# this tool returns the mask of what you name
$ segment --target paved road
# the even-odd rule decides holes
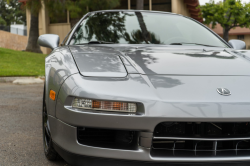
[[[41,121],[42,114],[41,110],[42,106],[42,98],[43,84],[29,85],[17,85],[2,83],[0,83],[0,166],[55,166],[68,166],[66,162],[62,160],[55,162],[51,162],[47,161],[43,153],[42,126],[42,119]]]

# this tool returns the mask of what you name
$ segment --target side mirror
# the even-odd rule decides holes
[[[53,50],[59,46],[59,43],[60,39],[58,35],[52,34],[46,34],[39,36],[38,40],[38,44],[41,46],[51,48]]]
[[[228,42],[234,49],[239,50],[246,49],[246,45],[244,41],[232,39],[233,40],[231,40]]]

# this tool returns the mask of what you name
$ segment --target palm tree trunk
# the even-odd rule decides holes
[[[228,41],[229,30],[228,27],[224,27],[223,30],[223,38],[227,43]],[[223,0],[224,4],[226,1],[227,0]]]
[[[140,26],[143,37],[145,42],[148,43],[149,43],[150,40],[149,33],[148,31],[142,15],[141,12],[135,12],[136,15]]]
[[[38,18],[38,14],[36,15],[35,15],[31,13],[30,27],[29,34],[28,43],[26,49],[26,51],[34,52],[38,53],[42,53],[41,49],[40,48],[40,47],[37,42],[39,35],[38,20],[39,22]]]
[[[136,5],[136,9],[139,10],[143,10],[144,8],[144,0],[137,0]]]
[[[227,28],[223,28],[223,38],[227,43],[229,39],[229,29]]]

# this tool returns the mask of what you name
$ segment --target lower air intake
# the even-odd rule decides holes
[[[156,157],[209,157],[213,156],[215,157],[246,156],[250,156],[250,125],[248,122],[240,123],[216,123],[204,122],[200,123],[180,122],[165,122],[157,125],[155,129],[154,134],[151,152],[151,156]]]
[[[90,128],[78,127],[77,130],[77,138],[79,143],[82,144],[90,146],[108,148],[117,149],[121,149],[136,150],[137,148],[137,142],[138,136],[137,132],[134,131],[118,130],[102,129],[98,128]]]

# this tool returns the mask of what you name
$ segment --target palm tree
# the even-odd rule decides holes
[[[28,45],[27,43],[26,51],[34,52],[38,53],[42,53],[41,49],[40,48],[40,47],[37,42],[39,35],[39,31],[38,24],[39,22],[38,17],[38,13],[31,13],[30,27],[29,32]]]
[[[39,15],[39,11],[41,8],[42,7],[41,0],[28,0],[26,5],[28,9],[29,9],[31,14],[30,25],[29,34],[28,43],[26,49],[26,51],[41,53],[42,53],[40,47],[37,42],[39,35],[39,29],[38,25],[39,21],[38,17]]]
[[[72,15],[83,17],[81,16],[86,13],[88,10],[82,10],[84,9],[101,10],[113,8],[119,5],[119,0],[66,0],[27,0],[26,7],[30,10],[31,14],[30,27],[28,42],[26,49],[26,51],[37,52],[41,53],[40,45],[39,47],[37,43],[37,42],[39,35],[39,26],[38,28],[39,19],[38,21],[39,11],[42,6],[43,2],[45,6],[49,13],[50,17],[61,17],[57,14],[63,13],[67,8],[71,13],[72,11]]]

